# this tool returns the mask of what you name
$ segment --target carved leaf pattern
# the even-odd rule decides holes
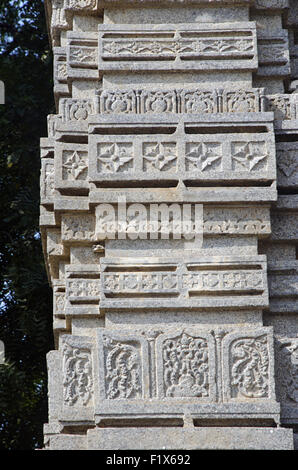
[[[206,39],[190,40],[185,40],[181,39],[165,41],[166,40],[143,41],[141,40],[132,42],[123,40],[119,41],[114,40],[112,41],[105,40],[103,44],[103,54],[120,55],[132,56],[133,55],[176,55],[176,56],[190,53],[195,54],[207,54],[241,53],[245,53],[253,51],[253,43],[251,39],[223,39],[215,40]]]
[[[63,387],[64,403],[69,406],[77,405],[84,406],[88,405],[93,395],[93,383],[92,374],[91,355],[90,350],[86,349],[75,348],[64,342],[63,349]]]
[[[209,375],[208,348],[207,341],[203,338],[197,337],[193,337],[183,332],[179,337],[165,340],[163,344],[163,359],[164,381],[165,395],[168,397],[205,397],[209,396]]]
[[[182,98],[184,102],[185,111],[188,113],[212,113],[216,112],[216,97],[214,93],[208,92],[203,92],[197,91],[195,92],[190,92],[182,93]]]
[[[256,95],[245,90],[239,90],[232,93],[227,93],[227,112],[254,112],[257,108],[256,99]]]
[[[74,62],[85,63],[92,63],[96,64],[97,60],[96,52],[96,48],[79,47],[77,48],[71,48],[70,53],[70,60]]]
[[[141,373],[141,358],[137,342],[127,342],[117,341],[105,336],[103,337],[104,345],[105,369],[105,378],[106,398],[111,399],[130,399],[141,398],[142,394]]]
[[[231,376],[231,390],[233,398],[257,398],[268,397],[269,393],[269,355],[266,334],[257,338],[243,338],[233,341],[230,346]]]

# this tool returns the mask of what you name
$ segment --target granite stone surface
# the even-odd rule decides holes
[[[48,28],[54,58],[53,69],[56,114],[48,115],[48,136],[41,137],[40,226],[46,269],[53,292],[53,326],[56,349],[47,355],[49,416],[44,428],[45,450],[211,449],[293,450],[298,434],[298,265],[297,257],[298,225],[298,91],[297,0],[45,0]]]

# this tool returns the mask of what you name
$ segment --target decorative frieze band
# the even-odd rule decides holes
[[[227,133],[227,121],[219,123],[212,119],[208,122],[194,116],[193,121],[186,118],[180,119],[180,126],[166,117],[156,123],[152,120],[149,127],[149,120],[139,118],[139,122],[121,121],[101,120],[96,127],[90,126],[91,131],[101,135],[89,135],[89,173],[90,181],[96,183],[105,182],[106,185],[116,182],[127,185],[137,181],[155,181],[158,174],[158,179],[166,181],[170,187],[179,180],[187,183],[191,181],[241,181],[245,180],[254,181],[274,181],[276,177],[274,133],[264,131],[259,122],[254,126],[250,122],[252,132],[243,132],[243,127],[235,125],[235,118],[229,118],[232,126]],[[246,122],[246,131],[250,131]],[[207,129],[213,125],[212,131]],[[153,130],[158,127],[158,132]]]
[[[61,368],[61,373],[50,376],[50,390],[55,389],[56,404],[60,404],[57,410],[57,416],[60,421],[75,422],[83,419],[94,420],[94,414],[97,418],[110,417],[124,418],[140,414],[150,417],[184,416],[185,412],[194,418],[207,416],[220,418],[221,414],[232,417],[241,416],[244,410],[255,418],[270,418],[278,420],[278,407],[275,400],[273,346],[273,336],[271,327],[248,328],[244,331],[239,329],[216,329],[181,326],[177,328],[166,328],[139,330],[135,331],[105,328],[96,329],[96,336],[92,339],[84,336],[62,335],[59,357],[55,357],[56,373]],[[283,342],[278,353],[289,349],[294,358],[297,345],[293,340],[291,344]],[[284,379],[280,382],[281,388],[290,381],[293,374],[288,374],[288,366],[282,371]],[[295,399],[295,387],[289,386],[286,393],[291,400]],[[278,365],[278,374],[282,370]],[[146,413],[143,409],[146,402]]]
[[[258,89],[246,90],[242,89],[236,90],[216,89],[212,91],[196,89],[166,90],[119,90],[101,90],[97,92],[95,98],[76,99],[70,98],[61,98],[59,102],[59,111],[63,122],[73,121],[78,122],[87,121],[90,115],[95,114],[125,115],[136,114],[150,114],[154,115],[167,114],[205,114],[228,113],[256,113],[270,111],[274,113],[275,120],[295,120],[297,116],[298,101],[295,95],[284,94],[264,95],[264,89]]]
[[[134,333],[130,331],[104,330],[98,331],[98,366],[100,382],[100,392],[95,404],[95,414],[97,418],[129,416],[166,417],[173,413],[177,416],[184,414],[187,406],[187,414],[194,418],[207,417],[240,417],[245,408],[254,418],[263,417],[278,420],[278,406],[275,399],[273,348],[272,328],[248,328],[245,332],[236,330],[232,331],[180,327],[173,330],[152,330]],[[146,410],[142,407],[146,399]],[[211,406],[217,404],[216,410]]]
[[[227,112],[259,112],[264,111],[264,89],[242,90],[232,90],[216,89],[211,91],[198,89],[194,90],[189,89],[173,90],[135,90],[103,90],[98,92],[98,112],[102,114],[145,114],[176,113],[197,114],[204,113],[209,114]]]
[[[101,259],[101,274],[100,278],[102,295],[100,307],[104,309],[151,308],[175,308],[223,306],[266,306],[268,302],[266,267],[263,257],[258,257],[254,260],[251,258],[240,261],[232,258],[219,262],[216,258],[212,259],[186,262],[181,260],[173,260],[169,261],[163,260],[150,262],[138,259],[122,259],[118,261],[105,258]]]
[[[208,28],[204,25],[196,23],[190,24],[164,25],[134,25],[133,32],[130,25],[99,25],[99,70],[170,70],[174,71],[187,70],[220,70],[224,69],[257,70],[256,28],[255,23],[233,23],[233,30],[225,24],[208,24]]]
[[[126,220],[121,222],[117,227],[117,221],[119,221],[118,206],[111,206],[109,207],[113,213],[108,213],[108,207],[99,205],[96,209],[96,215],[88,214],[74,214],[62,215],[61,220],[61,232],[62,242],[80,243],[88,243],[103,240],[113,232],[116,240],[120,233],[130,234],[132,228],[135,228],[135,233],[142,232],[141,227],[138,227],[138,222],[137,218],[141,207],[128,204],[126,210]],[[204,235],[218,235],[223,234],[240,235],[250,235],[267,236],[271,233],[269,208],[255,207],[239,207],[229,208],[204,206],[203,213],[203,229]],[[169,211],[166,211],[166,206],[156,204],[154,208],[156,215],[162,212],[164,219],[164,225],[169,224],[167,228],[171,234],[170,226],[173,220],[171,212],[172,209],[179,209],[181,214],[183,213],[183,204],[177,204],[173,207],[169,206]],[[158,224],[158,230],[153,230],[155,238],[162,233],[162,225]],[[150,221],[150,206],[144,204],[144,208],[147,212],[148,225]],[[195,218],[194,207],[191,207],[191,221],[195,224]],[[109,226],[110,223],[115,223],[114,227]],[[123,222],[126,223],[125,227],[123,227]],[[135,212],[131,211],[135,208]],[[148,231],[148,238],[150,234]]]

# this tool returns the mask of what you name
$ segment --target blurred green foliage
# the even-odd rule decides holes
[[[1,214],[0,237],[0,338],[5,344],[5,364],[0,365],[0,449],[19,450],[41,448],[43,444],[42,427],[47,420],[47,384],[46,353],[53,348],[52,325],[52,293],[46,276],[39,232],[39,183],[40,165],[39,138],[47,135],[46,116],[54,111],[52,72],[52,57],[47,34],[43,0],[0,0],[0,79],[5,83],[5,105],[0,105],[0,208]]]

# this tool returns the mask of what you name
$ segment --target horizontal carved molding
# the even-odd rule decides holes
[[[160,308],[197,307],[242,306],[265,306],[268,302],[267,293],[266,268],[263,259],[260,257],[255,259],[247,258],[241,262],[233,258],[221,260],[211,258],[204,260],[188,262],[180,260],[146,261],[135,259],[122,259],[118,261],[105,258],[101,260],[101,282],[102,298],[99,307],[105,309]]]
[[[247,70],[257,70],[257,64],[256,28],[255,23],[233,23],[232,28],[224,24],[215,24],[211,23],[207,26],[198,24],[156,25],[134,25],[133,30],[130,25],[99,25],[99,70],[166,70],[170,71],[191,70],[228,70],[232,69]]]

